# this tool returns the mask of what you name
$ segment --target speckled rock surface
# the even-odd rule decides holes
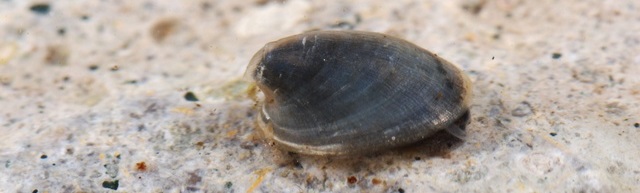
[[[239,1],[31,1],[7,0],[0,2],[0,180],[0,192],[639,192],[640,185],[640,82],[640,1],[526,1],[504,0],[410,1]],[[244,93],[247,84],[242,77],[249,59],[264,44],[284,36],[316,29],[350,29],[380,32],[404,38],[430,50],[464,69],[474,82],[472,117],[466,141],[459,141],[443,133],[410,147],[364,156],[340,158],[312,157],[281,152],[264,143],[254,130],[255,109]]]

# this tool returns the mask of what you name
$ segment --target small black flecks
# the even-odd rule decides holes
[[[82,20],[86,21],[90,19],[91,18],[87,15],[83,15],[82,17],[81,15],[81,20]]]
[[[197,97],[196,97],[194,93],[189,91],[190,92],[187,92],[184,96],[185,100],[193,102],[199,101]]]
[[[416,157],[413,159],[417,161],[421,160],[421,157]]]
[[[558,134],[556,132],[553,132],[549,133],[552,137],[556,136]]]
[[[635,123],[634,126],[636,128],[640,128],[640,123]]]
[[[405,190],[403,188],[399,188],[398,191],[400,193],[405,193]]]
[[[117,180],[113,181],[103,181],[102,186],[103,188],[114,189],[112,190],[117,190],[119,185],[119,181]]]
[[[31,192],[34,193],[38,193],[38,189],[35,189]]]
[[[293,162],[294,166],[298,169],[303,169],[303,167],[301,163],[297,160],[294,160]]]
[[[226,190],[227,189],[231,189],[233,185],[233,183],[229,181],[227,181],[224,186]]]
[[[91,71],[94,71],[98,69],[99,67],[96,65],[91,65],[87,68]]]
[[[44,154],[39,157],[42,159],[46,159],[49,157],[45,154]]]
[[[563,55],[561,53],[552,53],[552,59],[558,59]]]
[[[495,58],[495,56],[491,56],[493,57],[490,59],[494,60]]]
[[[41,15],[47,15],[50,11],[50,5],[45,3],[38,3],[38,4],[31,5],[29,9],[34,13]]]

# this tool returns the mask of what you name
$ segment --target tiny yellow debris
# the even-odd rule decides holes
[[[8,63],[15,55],[17,51],[17,45],[14,43],[8,43],[4,44],[1,44],[0,47],[0,65],[2,65]]]
[[[255,180],[249,188],[248,190],[247,188],[247,193],[250,193],[254,191],[261,183],[264,179],[264,176],[273,170],[270,168],[265,168],[255,171],[255,174],[258,175],[257,179]]]
[[[174,112],[181,113],[187,115],[192,115],[194,113],[193,109],[185,107],[177,107],[172,110]]]

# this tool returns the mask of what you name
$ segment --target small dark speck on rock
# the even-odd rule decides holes
[[[113,181],[104,181],[103,180],[102,187],[111,189],[116,190],[117,190],[119,185],[119,181],[117,180]]]
[[[45,3],[40,3],[32,5],[29,9],[33,12],[40,15],[47,15],[50,11],[50,5]]]
[[[400,193],[405,193],[405,190],[401,188],[399,188],[398,191]]]
[[[552,58],[554,59],[558,59],[563,55],[560,53],[552,53]]]
[[[233,185],[233,183],[228,181],[228,182],[225,183],[225,188],[227,189],[231,189]]]
[[[636,128],[640,128],[640,123],[635,123],[634,126]]]
[[[44,154],[40,156],[41,159],[45,159],[49,157],[48,156]]]
[[[150,31],[151,36],[155,41],[159,43],[163,42],[166,38],[174,33],[178,27],[178,23],[179,24],[177,20],[167,19],[169,20],[162,20],[153,25]]]
[[[63,66],[67,65],[67,63],[70,53],[70,51],[68,47],[60,45],[51,45],[46,48],[46,53],[44,58],[42,59],[47,63],[53,65],[59,66]]]
[[[419,161],[417,160],[421,160],[421,157],[415,157],[414,160]]]
[[[38,189],[36,189],[31,192],[33,193],[38,193]]]
[[[90,71],[94,71],[98,69],[99,67],[96,65],[90,65],[89,68]]]
[[[548,133],[552,136],[556,136],[558,134],[556,132],[555,132]]]
[[[202,177],[195,173],[188,173],[189,175],[189,179],[188,177],[187,183],[191,185],[195,185],[201,182],[202,181]]]
[[[303,167],[301,163],[297,160],[293,160],[295,161],[293,163],[295,167],[299,169],[303,169]]]
[[[189,91],[190,92],[187,92],[184,96],[184,97],[187,101],[196,102],[194,101],[199,101],[197,97],[196,97],[194,93]]]
[[[474,0],[474,3],[469,3],[462,5],[462,9],[471,13],[472,14],[476,15],[480,13],[483,9],[485,6],[486,2],[485,1],[475,2]]]
[[[57,31],[58,35],[63,36],[66,34],[66,29],[64,28],[59,28]]]
[[[196,143],[195,146],[200,150],[202,150],[204,147],[204,142],[200,141]]]
[[[533,114],[533,109],[531,105],[531,104],[526,101],[523,101],[511,112],[513,116],[518,117],[523,117],[531,114],[532,112]]]
[[[210,10],[212,6],[211,3],[205,2],[200,5],[202,10]]]
[[[347,182],[350,184],[354,184],[358,181],[356,177],[354,176],[350,176],[349,178],[348,176]]]
[[[147,166],[145,162],[143,161],[144,162],[140,162],[136,163],[136,170],[141,171],[143,172],[147,170]]]
[[[383,182],[381,180],[377,178],[373,178],[371,181],[371,182],[373,185],[377,185]]]
[[[494,56],[490,59],[494,60],[495,58],[495,56]]]

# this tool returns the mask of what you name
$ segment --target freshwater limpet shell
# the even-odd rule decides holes
[[[284,38],[267,44],[253,56],[247,69],[247,76],[251,77],[263,95],[259,101],[261,114],[260,127],[265,136],[282,149],[303,154],[322,155],[339,155],[367,153],[414,143],[431,135],[440,130],[445,130],[458,137],[464,137],[464,129],[469,119],[469,107],[472,93],[470,81],[462,71],[450,63],[428,51],[407,41],[380,33],[353,31],[312,31]]]

